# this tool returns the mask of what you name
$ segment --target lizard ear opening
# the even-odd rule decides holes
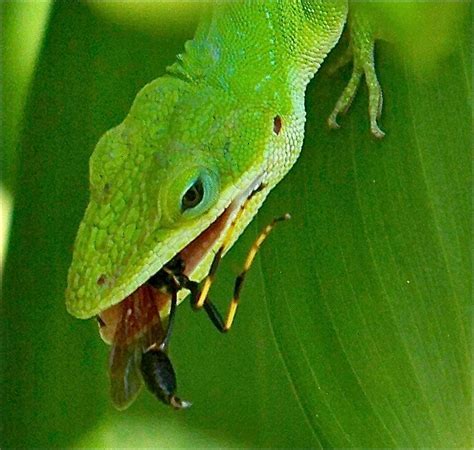
[[[282,120],[280,116],[278,115],[274,117],[273,124],[273,131],[275,135],[279,135],[281,131],[282,125]]]

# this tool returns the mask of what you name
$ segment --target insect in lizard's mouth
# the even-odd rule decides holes
[[[202,232],[177,254],[184,264],[184,268],[183,272],[186,276],[190,276],[209,251],[213,248],[218,240],[228,228],[245,201],[264,188],[261,182],[261,177],[258,177],[250,186],[230,203],[211,225]],[[117,323],[120,319],[121,311],[127,302],[135,293],[132,293],[119,303],[101,312],[98,318],[101,336],[106,343],[112,343],[114,339]],[[153,288],[154,306],[158,311],[162,310],[169,304],[169,294],[164,293],[157,289]],[[154,286],[152,280],[159,272],[134,291],[135,292],[147,286],[148,289]]]
[[[171,295],[167,285],[166,277],[170,274],[170,267],[177,262],[181,267],[181,272],[186,278],[191,276],[193,272],[224,235],[248,200],[263,188],[260,177],[231,202],[210,226],[202,232],[176,255],[173,259],[132,293],[119,303],[103,311],[97,318],[99,323],[101,336],[105,342],[112,344],[109,366],[113,402],[120,409],[125,409],[134,399],[143,383],[139,368],[142,354],[161,345],[166,336],[160,315],[162,311],[166,313],[170,303]],[[179,404],[173,395],[164,398],[152,389],[163,402],[182,408],[184,404]],[[146,374],[142,372],[146,382]],[[163,353],[162,358],[168,358]]]

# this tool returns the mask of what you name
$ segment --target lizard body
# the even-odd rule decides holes
[[[69,272],[66,298],[68,311],[78,318],[88,318],[99,314],[121,302],[145,284],[178,254],[186,255],[187,276],[198,283],[208,273],[214,254],[221,245],[229,229],[224,252],[230,248],[252,219],[270,191],[288,172],[299,156],[303,142],[305,118],[304,96],[307,85],[339,38],[348,19],[348,3],[341,0],[276,0],[268,2],[253,1],[227,2],[215,5],[212,15],[202,21],[193,40],[186,43],[185,51],[169,69],[167,74],[144,87],[137,96],[128,115],[122,123],[105,134],[98,143],[90,162],[90,201],[76,239],[72,264]],[[348,107],[362,75],[366,75],[370,97],[369,109],[372,133],[382,136],[376,122],[381,106],[381,94],[373,67],[373,35],[367,22],[354,26],[364,18],[353,15],[351,39],[354,62],[353,76],[330,118],[330,125],[336,126],[336,115]],[[170,302],[164,301],[160,304],[161,319],[168,314]],[[179,294],[181,301],[187,294],[182,289]],[[113,341],[113,332],[106,340]]]

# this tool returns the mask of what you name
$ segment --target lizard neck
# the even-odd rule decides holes
[[[226,2],[216,5],[211,15],[202,21],[193,40],[185,43],[185,53],[178,56],[178,61],[168,69],[170,73],[193,83],[206,83],[236,94],[255,95],[262,99],[270,99],[281,94],[283,89],[291,90],[291,96],[303,99],[306,86],[317,70],[326,55],[337,41],[342,30],[347,12],[345,1],[329,0],[277,0],[269,2]]]

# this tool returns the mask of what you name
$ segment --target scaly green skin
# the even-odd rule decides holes
[[[251,198],[237,224],[231,240],[232,245],[254,216],[269,192],[290,169],[298,157],[302,146],[305,120],[304,99],[306,86],[338,39],[348,18],[348,6],[346,1],[275,0],[262,2],[227,2],[216,6],[211,17],[202,22],[193,41],[186,43],[185,52],[164,76],[145,86],[137,96],[128,115],[120,125],[106,133],[98,143],[90,162],[90,202],[77,235],[66,295],[68,312],[79,318],[88,318],[121,301],[141,285],[205,229],[210,226],[231,202],[256,182],[263,182],[265,187]],[[374,135],[379,132],[376,121],[381,105],[381,94],[373,67],[373,37],[366,23],[359,29],[351,28],[352,48],[355,59],[353,80],[341,97],[329,122],[335,127],[337,114],[347,108],[355,92],[361,74],[366,74],[370,95],[369,111]],[[200,208],[183,213],[180,209],[182,196],[198,173],[210,174],[212,196]],[[190,277],[200,282],[208,270],[213,252],[209,252]],[[277,115],[281,118],[282,128],[278,134],[274,132],[274,119]],[[213,248],[220,245],[223,235]]]

